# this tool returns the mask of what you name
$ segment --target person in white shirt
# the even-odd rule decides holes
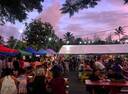
[[[66,60],[63,62],[65,63],[66,71],[69,72],[69,62],[70,61]]]
[[[105,68],[105,66],[103,65],[100,57],[98,57],[95,63],[96,68],[102,70],[106,69]]]
[[[82,60],[79,65],[78,69],[79,71],[78,76],[80,79],[84,70],[84,61]]]

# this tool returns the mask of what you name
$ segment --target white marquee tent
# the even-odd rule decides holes
[[[62,47],[59,52],[59,54],[123,54],[128,53],[128,44],[113,44],[111,45],[66,45],[62,46]]]

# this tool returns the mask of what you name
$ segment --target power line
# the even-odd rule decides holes
[[[75,35],[76,36],[84,36],[93,35],[98,33],[102,33],[115,30],[116,29],[110,29],[106,30],[103,30],[98,32],[85,34]],[[122,26],[122,28],[124,28],[128,27],[128,26]]]

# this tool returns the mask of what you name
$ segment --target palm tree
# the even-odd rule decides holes
[[[64,6],[60,9],[62,12],[63,13],[69,13],[70,17],[73,15],[74,15],[75,12],[78,12],[78,8],[76,4],[75,5],[75,0],[73,3],[73,0],[67,0],[64,2],[66,3],[62,5]]]
[[[70,17],[74,15],[74,13],[79,12],[79,10],[86,8],[84,9],[86,9],[90,7],[92,7],[92,8],[96,6],[98,3],[98,1],[101,1],[99,0],[65,0],[65,3],[63,4],[61,9],[60,9],[62,13],[65,13],[63,14],[68,13],[69,13]]]
[[[69,13],[70,16],[72,16],[76,13],[80,11],[79,10],[91,8],[93,8],[98,5],[98,3],[102,0],[65,0],[64,4],[63,4],[61,9],[60,9],[62,13],[67,14],[65,13]],[[124,4],[128,4],[128,0],[123,0],[124,2]]]
[[[4,42],[4,40],[2,36],[0,36],[0,44],[3,44]]]
[[[67,44],[72,44],[74,41],[74,37],[72,33],[71,32],[67,32],[64,34],[64,38]]]
[[[128,0],[124,0],[125,2],[126,5],[128,2]]]
[[[121,35],[124,35],[124,32],[123,27],[120,26],[114,30],[116,31],[115,34],[119,37],[119,41],[120,43]]]
[[[14,48],[16,45],[17,39],[16,39],[12,36],[10,36],[10,37],[7,42],[7,43],[10,48]]]

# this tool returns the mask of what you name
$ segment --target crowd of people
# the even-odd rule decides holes
[[[123,58],[119,57],[111,58],[106,58],[99,56],[97,57],[95,57],[88,60],[82,60],[79,66],[79,73],[78,78],[79,76],[80,80],[85,81],[86,79],[94,81],[99,81],[104,82],[109,81],[107,82],[112,81],[123,81],[128,80],[128,59],[124,57]],[[95,90],[96,94],[109,94],[108,90],[106,88],[99,87],[95,88]],[[90,93],[91,94],[93,94],[90,92],[92,92],[90,88],[88,89]],[[115,94],[117,93],[113,93],[111,94]]]
[[[79,76],[81,79],[81,76],[84,76],[86,80],[87,79],[96,80],[96,78],[99,79],[103,78],[102,77],[102,75],[104,75],[109,79],[113,79],[117,80],[124,79],[128,80],[127,71],[128,73],[128,59],[124,58],[118,58],[120,57],[114,58],[109,58],[105,59],[101,57],[97,57],[95,58],[94,58],[90,60],[82,60],[79,65]],[[97,72],[98,74],[97,76],[99,77],[90,77],[92,76],[96,76]]]
[[[64,65],[64,60],[61,60],[58,58],[54,60],[48,59],[48,58],[42,62],[42,60],[40,57],[36,57],[35,60],[30,60],[32,59],[26,60],[25,60],[14,57],[13,58],[1,57],[0,60],[0,81],[0,94],[66,94],[68,93],[67,90],[66,86],[68,85],[68,80],[65,75],[68,70],[66,67],[65,63]],[[38,62],[40,62],[38,65],[34,64]],[[29,62],[29,64],[25,64],[25,62]]]
[[[69,83],[68,75],[69,71],[74,71],[78,72],[78,77],[82,82],[86,80],[86,79],[95,80],[109,81],[116,80],[128,80],[128,59],[119,57],[117,58],[105,58],[100,56],[94,57],[88,57],[85,59],[81,59],[75,56],[76,57],[70,57],[65,59],[64,57],[58,57],[53,59],[37,57],[29,59],[27,57],[26,59],[13,57],[8,57],[10,58],[4,57],[0,57],[0,94],[68,94],[68,89],[67,87]],[[105,94],[101,91],[105,89],[99,88],[95,90],[100,94]],[[90,93],[91,93],[91,89],[87,89]]]

